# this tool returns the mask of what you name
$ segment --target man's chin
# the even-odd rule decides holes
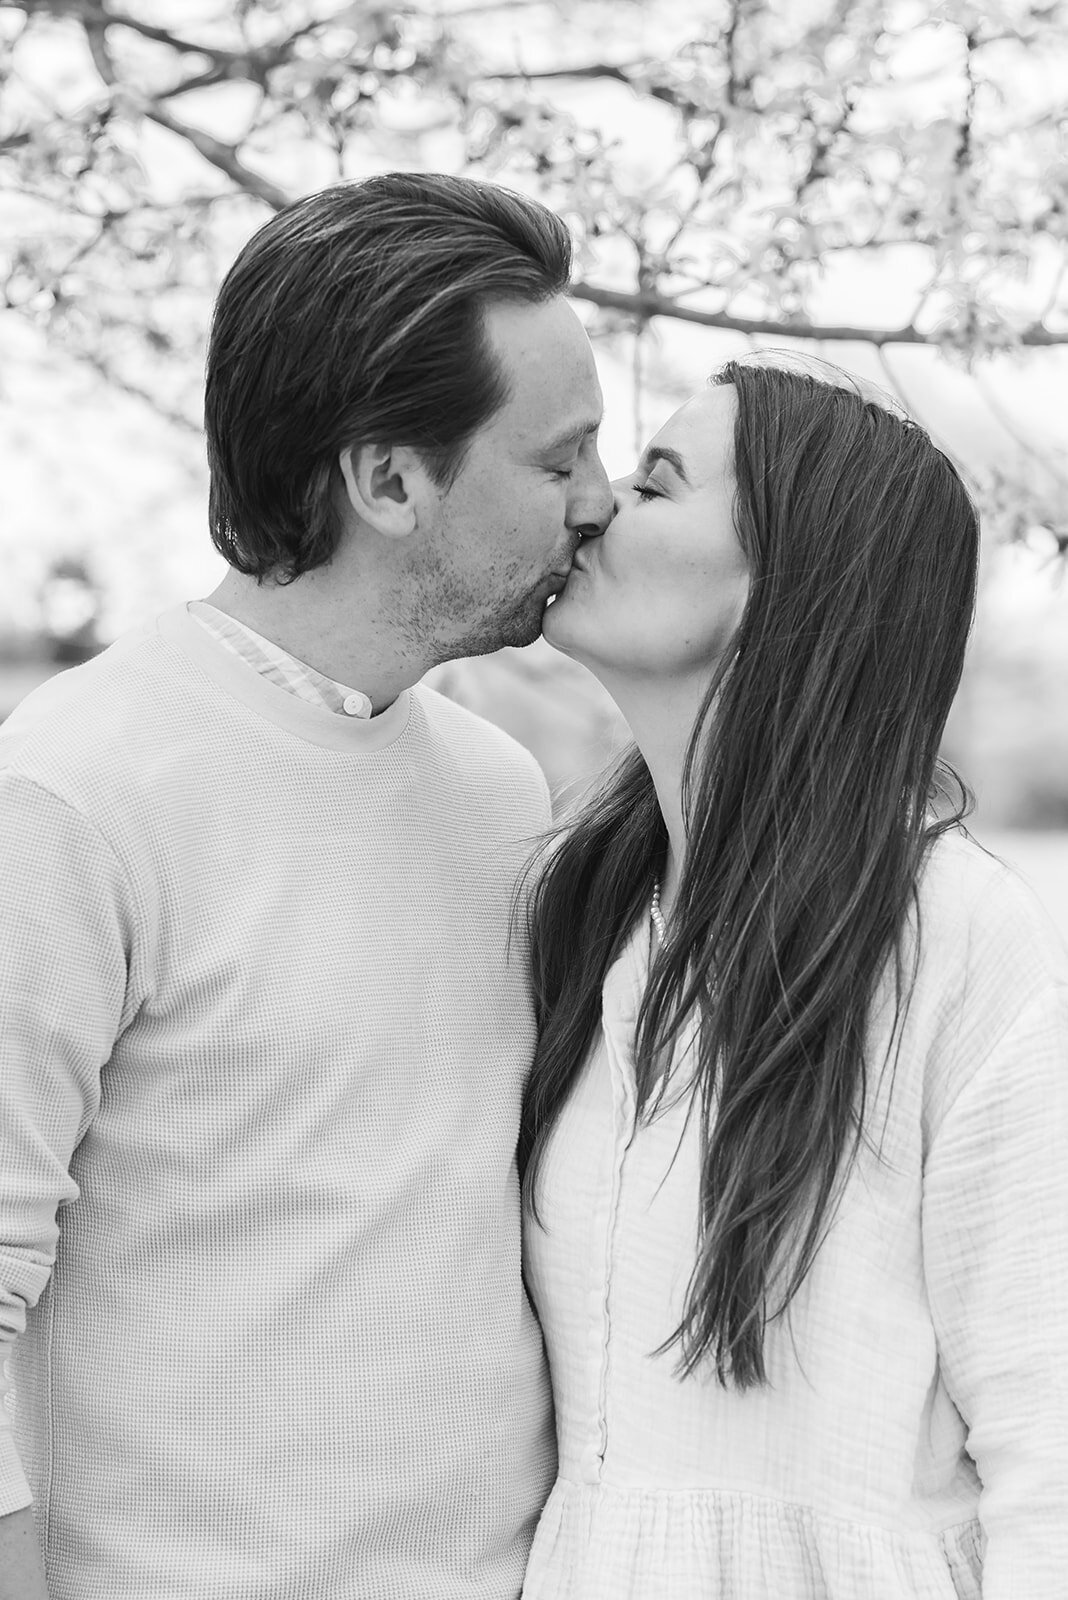
[[[457,641],[447,658],[454,659],[490,654],[504,648],[523,648],[535,642],[541,635],[545,602],[540,596],[532,596],[508,613],[489,618]]]

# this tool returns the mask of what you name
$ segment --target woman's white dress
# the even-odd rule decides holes
[[[817,1262],[791,1310],[768,1336],[769,1386],[743,1393],[673,1371],[678,1353],[652,1354],[678,1324],[695,1255],[699,1142],[696,1113],[685,1095],[650,1123],[634,1123],[633,1034],[650,952],[644,925],[606,977],[602,1030],[550,1141],[539,1184],[542,1226],[527,1218],[525,1270],[546,1337],[557,1410],[559,1477],[536,1530],[523,1600],[984,1600],[1064,1600],[1068,1593],[1068,958],[1028,888],[969,841],[953,835],[936,845],[921,887],[923,955],[895,1072],[876,1073],[867,1118],[873,1149],[863,1149]],[[871,1059],[881,1063],[890,1029],[884,995],[873,1021]]]

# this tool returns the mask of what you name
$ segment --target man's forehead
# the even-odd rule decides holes
[[[564,451],[579,447],[585,439],[596,434],[601,426],[602,414],[588,413],[580,419],[565,422],[549,433],[542,447],[551,451]]]
[[[541,303],[492,307],[487,314],[487,331],[507,384],[506,398],[486,430],[497,435],[508,435],[522,451],[572,450],[598,429],[604,406],[592,348],[582,323],[564,298],[558,297]]]
[[[565,455],[580,448],[585,441],[596,436],[603,418],[603,402],[596,376],[592,374],[589,382],[578,384],[547,384],[511,394],[489,426],[491,430],[509,436],[515,446],[525,452],[540,455]]]

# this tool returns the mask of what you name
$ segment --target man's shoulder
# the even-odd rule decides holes
[[[159,635],[153,621],[125,633],[91,660],[53,675],[24,698],[0,727],[0,771],[15,772],[47,787],[80,770],[113,769],[134,754],[139,732],[167,718],[167,682],[174,669],[173,655]]]
[[[57,671],[28,693],[15,707],[0,728],[0,739],[7,751],[56,717],[73,714],[95,699],[106,696],[118,662],[128,657],[152,633],[149,627],[143,626],[122,635],[98,654],[79,664]]]
[[[472,816],[498,817],[510,827],[517,824],[524,833],[539,832],[551,821],[551,804],[547,780],[538,762],[526,747],[502,729],[475,712],[421,683],[412,693],[437,752],[434,759],[446,765],[464,794]]]
[[[529,750],[511,735],[485,717],[422,682],[413,691],[424,711],[429,725],[450,742],[460,756],[482,761],[488,759],[503,767],[544,783],[541,767]]]

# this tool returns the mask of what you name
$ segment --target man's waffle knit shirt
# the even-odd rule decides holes
[[[0,1352],[11,1355],[15,1428],[0,1426],[0,1514],[34,1502],[53,1600],[515,1600],[536,1516],[554,1475],[553,1429],[541,1339],[521,1283],[515,1146],[520,1098],[535,1039],[523,948],[508,936],[513,885],[530,843],[549,818],[545,785],[533,760],[505,735],[427,689],[410,690],[373,720],[343,718],[270,684],[181,608],[35,692],[0,731]]]

